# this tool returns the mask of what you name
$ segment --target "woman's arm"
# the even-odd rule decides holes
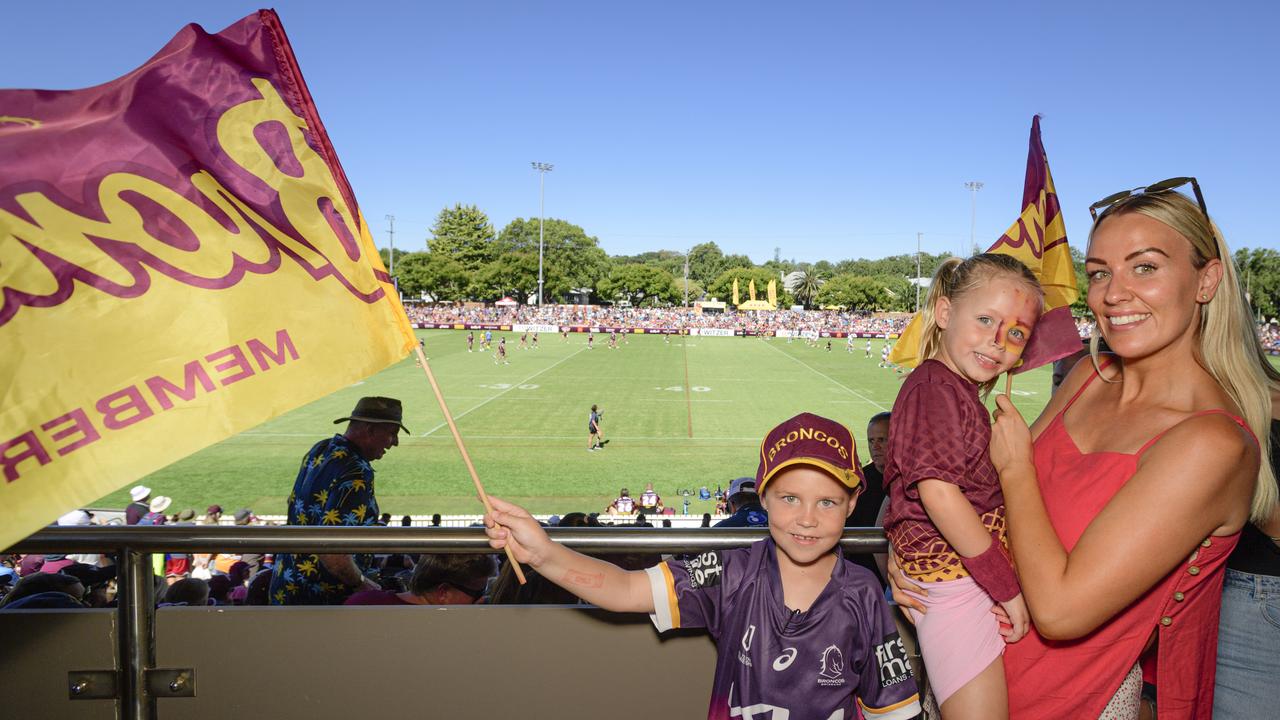
[[[1057,538],[1040,495],[1031,448],[1030,430],[1007,398],[998,397],[999,414],[993,427],[991,457],[1000,474],[1009,522],[1009,536],[1027,602],[1038,631],[1048,639],[1070,639],[1086,635],[1152,588],[1161,578],[1186,561],[1202,540],[1221,528],[1239,527],[1245,519],[1259,460],[1257,447],[1242,429],[1224,415],[1193,416],[1174,427],[1143,455],[1137,471],[1094,519],[1070,553]]]
[[[607,610],[619,612],[654,612],[654,606],[648,578],[643,571],[626,571],[612,564],[583,555],[552,541],[534,518],[523,508],[491,496],[493,513],[485,516],[486,532],[494,549],[511,548],[518,562],[529,564],[543,576],[584,600]]]

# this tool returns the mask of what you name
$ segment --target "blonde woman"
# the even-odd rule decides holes
[[[1229,251],[1209,216],[1196,180],[1177,178],[1110,196],[1091,207],[1095,220],[1087,252],[1088,303],[1113,356],[1099,357],[1095,337],[1092,362],[1079,362],[1030,429],[1006,398],[999,397],[990,455],[999,473],[1007,510],[1010,544],[1035,630],[1004,655],[1012,718],[1137,718],[1145,660],[1157,687],[1160,720],[1212,717],[1215,652],[1225,564],[1247,520],[1268,518],[1276,504],[1276,488],[1265,443],[1271,415],[1270,381]],[[1195,201],[1176,191],[1190,185]]]
[[[1277,498],[1265,443],[1270,421],[1269,379],[1230,253],[1210,218],[1194,178],[1177,178],[1105,198],[1090,209],[1096,215],[1087,253],[1088,303],[1114,358],[1099,359],[1095,337],[1092,362],[1079,364],[1030,429],[1005,397],[1000,398],[991,449],[1005,495],[1011,545],[1036,631],[1005,653],[1012,717],[1137,717],[1143,660],[1153,661],[1160,719],[1211,718],[1216,639],[1225,563],[1248,519],[1269,517]],[[1196,202],[1175,190],[1190,185]]]

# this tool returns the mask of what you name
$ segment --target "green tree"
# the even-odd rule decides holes
[[[407,296],[419,297],[424,292],[436,300],[445,301],[463,300],[468,298],[469,278],[462,265],[450,256],[424,252],[408,253],[397,262],[395,275],[402,293]]]
[[[391,257],[392,251],[388,248],[379,248],[379,255],[384,267],[391,268]],[[396,267],[400,264],[402,258],[409,254],[409,251],[395,248],[394,253]]]
[[[1084,256],[1077,248],[1068,246],[1071,257],[1078,290],[1078,295],[1075,301],[1071,304],[1070,309],[1073,315],[1079,317],[1092,317],[1092,313],[1087,304],[1088,280],[1085,270]]]
[[[531,298],[536,298],[537,284],[537,260],[536,253],[521,252],[517,253],[504,253],[494,261],[485,265],[478,273],[474,273],[467,292],[472,299],[490,302],[509,296],[523,304],[529,303]]]
[[[904,278],[883,275],[877,276],[860,276],[846,274],[835,277],[825,283],[816,295],[816,306],[839,305],[853,310],[872,311],[889,311],[906,310],[908,301],[914,306],[914,295],[909,282]]]
[[[585,288],[595,289],[600,281],[608,276],[611,265],[609,257],[600,247],[597,238],[588,235],[581,227],[560,219],[549,218],[543,222],[543,255],[544,303],[550,303],[564,298],[572,291]],[[497,247],[501,258],[516,256],[532,259],[533,281],[531,292],[536,296],[537,284],[537,265],[539,241],[539,219],[514,219],[498,234]]]
[[[1233,253],[1240,281],[1249,296],[1254,316],[1266,320],[1280,316],[1280,253],[1270,248],[1242,248]]]
[[[722,271],[737,268],[753,268],[754,264],[747,255],[734,254],[732,255],[726,255],[723,260]]]
[[[624,300],[635,306],[647,303],[651,305],[668,304],[674,302],[678,291],[683,301],[683,292],[670,273],[663,269],[652,265],[634,264],[617,265],[608,277],[600,282],[599,291],[602,298],[615,301]]]
[[[811,309],[824,281],[817,273],[811,269],[807,271],[801,270],[794,284],[792,291],[797,301]]]
[[[725,256],[717,244],[713,242],[697,244],[691,248],[688,255],[690,279],[704,286],[713,281],[725,268]]]
[[[448,256],[453,258],[469,273],[474,273],[497,257],[494,229],[486,214],[473,205],[458,205],[441,210],[430,231],[431,237],[427,239],[428,250],[438,256]]]

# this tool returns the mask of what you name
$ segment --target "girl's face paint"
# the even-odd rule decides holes
[[[1041,309],[1041,299],[1019,279],[1003,275],[954,301],[948,298],[940,298],[936,314],[942,333],[941,351],[937,358],[958,374],[975,383],[986,382],[1009,370],[1017,364],[1030,338]]]

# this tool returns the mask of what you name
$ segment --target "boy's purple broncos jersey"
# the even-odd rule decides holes
[[[650,616],[658,630],[705,627],[717,642],[717,660],[708,720],[856,720],[855,700],[867,719],[904,720],[921,713],[916,683],[903,645],[878,582],[868,570],[838,558],[831,580],[806,613],[786,609],[773,539],[768,538],[745,548],[708,552],[682,560],[673,559],[647,570],[656,611]]]

